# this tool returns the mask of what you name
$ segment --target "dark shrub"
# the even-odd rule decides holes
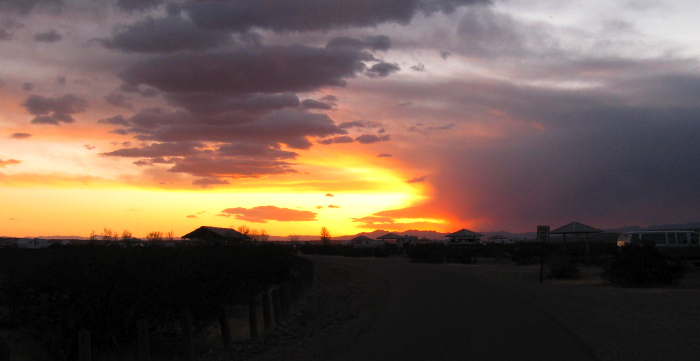
[[[627,287],[638,286],[644,286],[658,284],[670,284],[675,279],[682,277],[684,269],[678,264],[669,263],[663,255],[659,253],[653,244],[646,243],[641,245],[628,245],[621,247],[619,252],[605,270],[601,276],[605,279],[617,284]]]
[[[550,277],[557,279],[565,279],[578,278],[580,275],[580,270],[575,262],[569,257],[563,254],[559,253],[555,253],[549,255],[546,259],[548,268],[550,273]]]
[[[435,243],[427,243],[425,244],[419,244],[408,246],[405,250],[411,262],[434,263],[441,263],[445,262],[447,252],[445,244]]]
[[[205,330],[206,326],[216,321],[221,305],[247,302],[247,296],[271,284],[280,283],[288,279],[294,269],[310,267],[310,261],[294,257],[288,248],[264,245],[257,247],[206,247],[186,249],[160,248],[137,249],[96,247],[74,247],[70,249],[49,249],[30,252],[13,252],[23,262],[4,279],[0,292],[3,296],[1,307],[8,311],[2,322],[9,327],[19,327],[42,344],[58,360],[76,359],[77,333],[82,327],[91,330],[93,348],[97,351],[120,353],[134,344],[136,321],[143,318],[148,321],[152,342],[166,340],[179,330],[178,321],[185,310],[192,313],[196,333]]]

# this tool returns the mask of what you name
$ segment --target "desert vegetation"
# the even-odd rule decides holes
[[[0,328],[19,332],[38,343],[57,360],[77,360],[78,334],[81,329],[91,330],[93,348],[97,355],[118,355],[134,349],[136,340],[136,325],[139,320],[147,320],[154,350],[165,353],[169,345],[177,344],[181,318],[185,311],[192,315],[193,332],[201,334],[218,318],[222,305],[247,304],[253,294],[263,291],[271,285],[283,283],[294,274],[313,267],[310,261],[294,256],[290,246],[263,245],[256,247],[237,246],[186,248],[182,247],[162,248],[65,247],[56,249],[28,250],[0,249],[0,274],[2,278],[0,289]]]

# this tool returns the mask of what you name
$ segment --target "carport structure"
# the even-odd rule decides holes
[[[589,255],[589,240],[588,235],[591,233],[601,233],[605,231],[577,222],[571,222],[571,223],[553,230],[549,234],[563,234],[564,253],[566,253],[566,240],[567,234],[585,234],[586,254],[587,258]]]

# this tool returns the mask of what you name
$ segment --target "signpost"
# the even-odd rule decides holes
[[[549,242],[550,232],[550,226],[537,226],[537,240],[542,243],[541,249],[540,262],[540,283],[544,282],[543,281],[544,255],[544,251],[546,246]]]

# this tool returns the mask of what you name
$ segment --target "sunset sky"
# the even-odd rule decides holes
[[[0,236],[87,235],[108,228],[120,233],[126,228],[139,238],[152,231],[174,232],[178,237],[202,225],[236,228],[242,224],[277,236],[318,234],[326,226],[333,237],[378,229],[397,231],[416,229],[452,232],[457,230],[531,232],[539,225],[558,227],[575,220],[599,228],[699,221],[700,213],[700,2],[683,0],[599,0],[572,2],[549,0],[237,0],[222,1],[112,0],[0,0]]]

